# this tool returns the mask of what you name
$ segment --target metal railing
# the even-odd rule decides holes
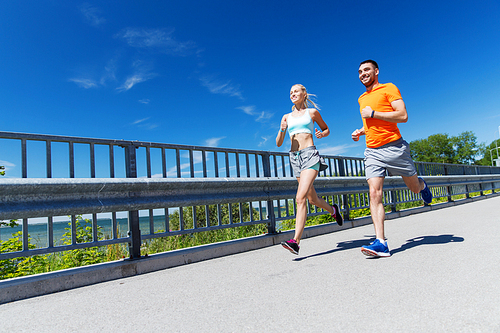
[[[19,177],[0,179],[0,219],[21,219],[23,250],[19,252],[1,253],[0,259],[4,259],[119,243],[128,243],[131,258],[139,258],[141,242],[148,239],[219,229],[266,223],[269,233],[276,233],[279,221],[295,218],[295,201],[296,181],[292,176],[287,153],[191,146],[120,140],[111,140],[0,132],[0,155],[9,156],[10,168],[6,175]],[[330,202],[334,201],[341,205],[345,217],[349,218],[351,210],[369,208],[368,187],[364,179],[364,159],[338,156],[324,156],[329,168],[321,173],[315,183],[316,191]],[[432,163],[416,163],[419,175],[438,175],[426,179],[436,197],[447,197],[450,201],[452,195],[466,194],[498,189],[500,168]],[[421,200],[420,196],[408,191],[400,179],[388,177],[384,187],[384,203],[395,211],[397,204]],[[76,231],[77,215],[88,214],[92,224],[92,242],[77,243]],[[60,219],[66,219],[70,216],[70,244],[61,245],[55,227]],[[29,234],[35,227],[45,229],[44,240],[36,249],[29,249]],[[109,226],[109,234],[102,236],[97,232],[103,219]],[[321,210],[308,206],[308,216],[326,214]],[[119,234],[120,227],[128,231],[127,235]],[[177,226],[172,229],[173,215]],[[9,228],[0,228],[5,233]],[[454,178],[448,175],[461,175]]]

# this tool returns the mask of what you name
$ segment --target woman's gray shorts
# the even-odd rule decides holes
[[[292,167],[295,177],[299,177],[302,171],[310,168],[314,168],[315,165],[319,163],[319,171],[327,170],[328,166],[322,157],[320,157],[319,153],[315,146],[310,146],[298,151],[290,151],[289,154],[290,163]]]
[[[377,148],[365,148],[365,163],[366,179],[377,177],[385,177],[387,171],[389,176],[400,176],[409,177],[415,175],[417,172],[411,157],[409,145],[406,141],[401,138],[399,139]]]

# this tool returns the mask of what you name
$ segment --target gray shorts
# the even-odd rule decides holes
[[[399,139],[377,148],[365,148],[365,163],[366,179],[377,177],[386,177],[386,170],[389,176],[400,176],[409,177],[415,175],[417,172],[411,157],[409,145],[406,141],[401,138]]]
[[[327,170],[328,166],[322,157],[320,157],[319,153],[315,146],[310,146],[298,151],[290,151],[289,154],[290,163],[292,167],[295,177],[300,177],[301,171],[308,169],[313,169],[318,170],[317,166],[319,166],[319,171]]]

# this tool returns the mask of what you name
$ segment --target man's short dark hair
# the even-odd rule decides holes
[[[376,69],[378,69],[379,68],[377,62],[373,60],[369,60],[371,59],[367,60],[366,60],[360,63],[360,66],[366,63],[368,63],[372,64],[375,68]]]

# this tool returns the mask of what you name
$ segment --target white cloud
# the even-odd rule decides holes
[[[346,152],[351,148],[355,147],[359,147],[359,145],[357,144],[346,144],[337,146],[329,147],[320,147],[319,150],[321,155],[341,155],[342,153]]]
[[[265,137],[261,136],[262,141],[258,144],[259,147],[264,146],[266,143],[270,138],[271,137]]]
[[[236,108],[241,110],[245,113],[251,116],[255,116],[255,121],[260,122],[265,122],[273,117],[274,114],[269,112],[263,111],[260,112],[256,110],[255,106],[242,106]]]
[[[221,140],[227,138],[225,137],[220,137],[218,138],[212,138],[208,139],[205,141],[205,145],[211,147],[217,147],[219,143]]]
[[[93,88],[97,87],[98,86],[96,82],[94,80],[90,79],[77,78],[73,78],[68,80],[71,82],[73,82],[75,83],[79,86],[86,89]]]
[[[97,27],[106,22],[104,18],[100,16],[101,12],[97,7],[94,7],[87,3],[83,3],[79,8],[85,19],[89,24],[95,27]]]
[[[139,103],[145,104],[149,104],[150,100],[148,99],[141,99],[140,101],[139,99]]]
[[[141,119],[140,119],[133,122],[132,124],[134,125],[145,122],[147,120],[151,118],[149,117]]]
[[[144,82],[156,76],[156,74],[150,73],[136,73],[126,79],[126,81],[119,87],[115,89],[121,92],[122,91],[127,91],[131,89],[134,86],[139,83]]]
[[[237,107],[237,109],[239,109],[243,111],[245,113],[249,115],[255,115],[255,106],[240,106],[242,107]]]
[[[199,79],[203,86],[207,88],[211,93],[218,94],[228,95],[242,99],[243,97],[239,87],[239,85],[232,84],[230,80],[225,81],[221,81],[216,79],[211,76],[205,76]]]
[[[158,50],[160,52],[180,56],[185,56],[195,52],[196,44],[190,41],[182,42],[177,41],[173,36],[174,29],[168,31],[164,29],[154,29],[132,28],[128,28],[124,29],[119,33],[114,36],[125,40],[129,46],[139,48],[146,48]]]

